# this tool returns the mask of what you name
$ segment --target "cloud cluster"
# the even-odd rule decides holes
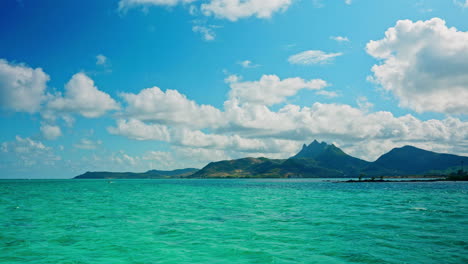
[[[23,64],[15,64],[7,62],[6,60],[0,59],[0,106],[5,109],[16,111],[33,113],[38,111],[46,98],[46,91],[47,83],[50,79],[48,75],[40,68],[33,69]]]
[[[459,31],[455,28],[448,28],[444,20],[436,18],[425,21],[419,21],[401,20],[397,22],[395,27],[390,28],[386,31],[383,39],[369,42],[366,48],[368,53],[375,58],[381,60],[382,64],[372,66],[373,75],[371,80],[381,85],[383,89],[394,94],[399,101],[401,106],[413,109],[418,112],[435,112],[453,114],[461,114],[468,113],[468,32]]]
[[[208,16],[214,16],[221,19],[226,19],[232,21],[236,21],[240,19],[254,16],[261,19],[270,18],[275,13],[285,11],[292,4],[292,0],[267,0],[269,1],[261,0],[209,0],[203,2],[198,8],[192,4],[190,11],[193,15],[195,9],[200,10],[203,15]],[[152,5],[157,6],[174,6],[180,4],[187,4],[197,1],[195,0],[120,0],[119,5],[119,10],[124,11],[132,8],[141,6],[144,7]],[[210,36],[211,34],[206,35],[206,28],[198,27],[193,31],[201,32],[205,34],[205,36]]]
[[[16,136],[14,141],[8,142],[3,142],[0,146],[1,153],[0,166],[3,163],[8,163],[9,166],[14,166],[18,168],[23,169],[29,168],[37,166],[46,165],[51,166],[61,159],[60,157],[54,154],[52,148],[45,145],[42,142],[34,140],[28,137],[24,138],[20,136]]]
[[[449,151],[454,149],[456,145],[468,144],[468,123],[452,117],[441,120],[420,120],[411,115],[396,117],[391,113],[383,111],[368,113],[373,105],[364,98],[358,98],[358,108],[343,104],[329,104],[315,103],[310,106],[301,107],[296,105],[286,104],[275,111],[271,109],[272,105],[285,102],[287,98],[294,95],[301,89],[321,90],[327,86],[327,82],[319,79],[307,81],[300,78],[281,79],[274,75],[264,75],[257,81],[241,81],[240,77],[232,75],[226,78],[231,90],[222,110],[211,106],[199,105],[178,92],[172,90],[162,91],[157,87],[143,90],[138,94],[122,94],[128,105],[123,116],[128,119],[119,120],[116,126],[108,128],[110,133],[138,140],[155,140],[167,142],[180,148],[205,149],[220,151],[232,150],[230,157],[240,153],[245,154],[285,158],[299,150],[301,144],[316,138],[333,142],[360,157],[371,160],[389,150],[387,147],[405,144],[421,145],[426,143],[426,148]],[[372,151],[366,151],[366,142],[379,142],[387,142],[383,146]]]
[[[47,83],[50,78],[41,68],[34,69],[22,64],[15,65],[0,58],[0,104],[2,108],[19,112],[25,112],[34,113],[40,111],[46,119],[53,119],[56,115],[65,114],[79,114],[88,118],[92,118],[101,116],[107,112],[119,109],[119,104],[106,93],[100,90],[94,85],[94,81],[84,73],[78,73],[72,76],[71,80],[65,85],[65,91],[64,96],[60,93],[53,95],[47,92]]]

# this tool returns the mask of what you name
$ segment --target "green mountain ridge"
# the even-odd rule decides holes
[[[450,154],[441,154],[409,146],[394,149],[382,156],[374,162],[369,162],[349,155],[334,145],[314,140],[309,146],[304,145],[300,152],[288,159],[280,160],[272,160],[265,158],[247,158],[235,160],[212,162],[189,177],[194,178],[328,178],[357,177],[361,175],[368,177],[393,176],[402,176],[436,174],[460,166],[461,162],[468,164],[468,157],[459,156]]]
[[[74,178],[77,179],[139,179],[162,178],[336,178],[365,176],[366,177],[400,176],[436,174],[440,175],[455,171],[462,164],[468,164],[468,157],[437,153],[409,146],[393,149],[373,162],[369,162],[349,155],[334,145],[314,140],[310,145],[306,145],[295,155],[287,159],[274,159],[249,157],[240,159],[212,162],[201,169],[187,169],[168,171],[151,170],[143,173],[118,172],[87,172]]]

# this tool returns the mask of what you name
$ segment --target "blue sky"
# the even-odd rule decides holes
[[[87,171],[99,170],[120,171],[139,171],[188,167],[202,167],[211,161],[251,156],[286,158],[314,139],[336,144],[352,155],[371,161],[393,148],[408,144],[435,151],[468,155],[468,1],[391,0],[321,0],[159,0],[57,1],[5,0],[0,3],[0,123],[0,178],[68,178]]]

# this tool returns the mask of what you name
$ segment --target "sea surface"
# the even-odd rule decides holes
[[[397,183],[336,183],[317,180],[232,180],[0,180],[0,263],[16,264],[33,263],[75,264],[82,263],[98,264],[203,263],[323,263],[327,264],[340,263],[468,263],[468,183],[458,182]]]

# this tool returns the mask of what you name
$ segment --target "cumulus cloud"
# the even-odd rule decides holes
[[[47,110],[57,114],[64,114],[77,113],[88,118],[95,118],[104,115],[106,112],[119,109],[118,103],[107,94],[96,87],[93,80],[83,73],[76,73],[65,86],[65,92],[63,96],[60,94],[54,96],[47,104]]]
[[[185,96],[174,90],[169,90],[163,91],[157,87],[141,90],[139,94],[123,93],[121,95],[129,106],[125,110],[125,115],[139,120],[164,124],[183,125],[195,128],[212,127],[216,127],[223,124],[223,120],[221,117],[221,111],[210,105],[199,105]]]
[[[292,0],[270,0],[266,1],[262,0],[212,0],[208,3],[201,4],[201,9],[204,14],[208,16],[213,15],[216,17],[230,20],[231,21],[236,21],[239,19],[254,16],[258,18],[270,18],[274,13],[284,11],[292,4]]]
[[[369,42],[366,48],[368,53],[375,58],[381,60],[381,63],[372,67],[373,76],[369,79],[382,86],[383,89],[394,94],[402,107],[410,108],[418,112],[436,112],[452,114],[463,114],[468,113],[468,32],[459,31],[455,28],[447,27],[445,21],[439,18],[435,18],[425,21],[399,20],[395,26],[386,30],[384,39]]]
[[[317,50],[309,50],[291,56],[288,58],[288,62],[292,64],[306,65],[319,64],[324,64],[331,63],[335,57],[337,57],[343,55],[343,53],[327,53],[323,51]]]
[[[5,109],[16,111],[33,113],[39,111],[42,102],[47,98],[45,93],[49,76],[40,68],[33,69],[23,64],[15,64],[7,62],[6,60],[0,59],[0,106]]]
[[[170,135],[169,130],[167,126],[156,124],[147,124],[141,121],[136,119],[125,120],[119,119],[117,123],[116,127],[109,127],[108,130],[111,134],[124,136],[132,139],[139,140],[153,140],[164,141],[168,142],[170,139]]]
[[[60,127],[58,126],[46,124],[42,124],[40,128],[40,130],[44,138],[48,140],[54,140],[63,135],[62,134]]]
[[[327,87],[328,83],[321,79],[305,80],[301,78],[289,78],[281,80],[277,75],[263,75],[259,81],[248,81],[242,82],[237,76],[231,75],[225,80],[229,84],[231,89],[229,95],[231,99],[235,99],[240,101],[249,103],[271,105],[284,102],[286,98],[295,95],[300,89],[317,90]]]

